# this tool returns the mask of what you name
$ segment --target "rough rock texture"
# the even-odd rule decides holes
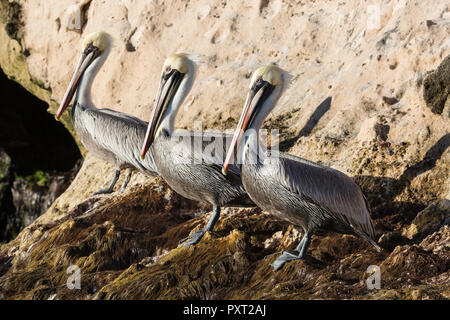
[[[424,99],[430,109],[433,113],[440,114],[443,112],[445,106],[450,104],[449,93],[450,95],[450,56],[447,56],[435,71],[431,72],[424,80]],[[450,113],[446,114],[450,117]]]
[[[16,237],[19,232],[25,227],[29,225],[42,214],[45,213],[52,204],[67,188],[80,168],[80,164],[77,164],[72,170],[65,173],[57,172],[48,173],[41,171],[37,171],[38,174],[24,178],[20,177],[11,178],[11,172],[7,171],[5,176],[0,173],[0,242],[5,242]],[[5,165],[5,160],[8,161],[7,154],[0,152],[0,166]],[[34,180],[39,176],[40,180]]]
[[[13,223],[15,226],[14,231],[21,230],[26,226],[30,225],[33,221],[48,210],[52,204],[68,187],[80,168],[81,160],[74,168],[66,172],[53,172],[47,173],[39,170],[35,175],[25,179],[21,177],[15,179],[12,184],[11,189],[12,197],[12,201],[14,205]]]
[[[97,104],[148,119],[162,63],[166,55],[177,50],[205,54],[192,91],[177,120],[177,126],[193,128],[195,120],[202,121],[203,128],[232,129],[240,114],[251,72],[259,65],[274,61],[293,75],[291,85],[265,123],[265,128],[280,129],[280,149],[341,170],[354,178],[368,198],[379,243],[386,249],[380,254],[354,236],[331,234],[313,236],[308,259],[287,264],[280,272],[274,273],[268,264],[276,258],[267,254],[295,246],[301,236],[300,231],[257,209],[227,209],[215,230],[193,248],[177,248],[177,241],[186,236],[191,229],[202,227],[210,215],[198,216],[211,209],[178,196],[158,178],[153,180],[134,174],[127,192],[88,198],[112,173],[112,167],[88,155],[80,171],[67,191],[56,200],[47,212],[10,242],[0,247],[0,298],[54,299],[237,298],[312,299],[316,298],[359,299],[450,299],[450,241],[448,200],[450,196],[449,157],[450,133],[447,113],[435,114],[425,105],[423,82],[427,72],[435,70],[450,53],[450,8],[446,2],[383,1],[374,20],[373,7],[362,1],[254,1],[243,4],[239,1],[63,1],[44,1],[19,1],[20,13],[18,32],[0,31],[1,40],[6,39],[7,46],[1,48],[0,63],[5,72],[33,92],[34,88],[54,108],[61,99],[78,56],[81,36],[98,29],[109,31],[115,40],[114,48],[94,84],[93,99]],[[68,30],[67,6],[78,4],[83,15],[81,31]],[[67,289],[67,269],[72,263],[81,268],[81,290]],[[367,290],[367,268],[377,264],[381,271],[381,290]]]

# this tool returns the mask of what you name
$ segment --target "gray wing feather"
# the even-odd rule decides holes
[[[160,135],[154,144],[155,158],[161,171],[162,176],[173,189],[185,197],[199,201],[205,201],[215,205],[236,206],[254,206],[242,185],[240,170],[237,166],[233,165],[225,177],[222,173],[222,166],[226,156],[226,143],[232,139],[231,135],[226,135],[220,132],[198,132],[179,129],[169,134],[163,130]]]
[[[147,127],[147,122],[141,120],[135,117],[131,116],[109,109],[87,109],[82,113],[84,127],[85,129],[98,146],[114,154],[120,165],[130,165],[151,175],[157,175],[157,171],[150,151],[143,161],[140,158],[140,151],[145,135]]]
[[[337,219],[352,226],[356,233],[360,235],[364,234],[373,240],[374,236],[374,229],[369,215],[369,211],[363,193],[353,180],[341,172],[292,155],[279,153],[281,165],[280,175],[285,187],[291,191],[310,199],[316,204],[326,208]]]

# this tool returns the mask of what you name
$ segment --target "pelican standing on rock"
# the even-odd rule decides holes
[[[319,229],[341,233],[358,235],[370,243],[380,252],[380,248],[374,241],[374,229],[369,214],[367,202],[361,190],[348,176],[341,172],[289,154],[265,150],[263,145],[259,143],[259,130],[265,118],[274,107],[287,84],[286,72],[273,65],[269,65],[256,70],[251,78],[250,89],[238,124],[223,167],[223,173],[227,175],[235,148],[242,148],[242,157],[241,176],[244,187],[251,199],[264,210],[297,226],[303,228],[304,232],[303,238],[295,249],[291,251],[284,251],[272,264],[275,271],[280,269],[288,261],[304,258],[310,242],[311,235]],[[243,145],[239,144],[244,140]]]
[[[158,175],[151,155],[144,160],[139,158],[140,147],[147,127],[147,123],[135,117],[109,109],[97,109],[91,99],[91,88],[93,80],[109,54],[111,47],[110,36],[104,32],[95,32],[85,37],[83,44],[83,51],[72,78],[56,115],[58,121],[76,92],[76,96],[72,108],[72,120],[74,128],[82,143],[88,151],[97,157],[115,165],[115,172],[109,188],[99,190],[94,194],[102,194],[111,193],[120,175],[121,169],[130,169],[120,189],[124,190],[131,177],[131,169],[137,169],[151,176]]]
[[[226,151],[226,135],[221,133],[204,133],[200,139],[196,139],[194,132],[183,130],[174,130],[174,123],[177,112],[191,88],[195,75],[195,64],[191,57],[185,54],[174,54],[166,59],[164,66],[160,85],[140,156],[144,157],[150,147],[156,167],[160,175],[172,189],[184,197],[194,200],[211,204],[215,208],[205,228],[180,241],[185,247],[198,243],[205,233],[212,230],[220,215],[221,206],[236,207],[242,207],[255,206],[246,193],[242,185],[238,167],[230,167],[230,175],[226,177],[220,173]],[[206,147],[218,139],[222,139],[218,145],[223,146],[222,150],[213,156],[202,152]],[[179,136],[186,138],[181,140],[173,138]]]

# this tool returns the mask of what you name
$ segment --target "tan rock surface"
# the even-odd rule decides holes
[[[281,150],[340,169],[353,177],[368,197],[378,237],[387,251],[378,254],[354,237],[334,234],[313,237],[310,253],[316,260],[289,263],[281,272],[274,274],[263,256],[298,242],[298,231],[255,209],[233,210],[219,222],[216,233],[206,237],[193,249],[175,249],[177,241],[186,235],[192,227],[203,224],[207,217],[189,218],[206,211],[207,207],[183,199],[170,191],[160,179],[151,180],[140,174],[134,175],[127,192],[89,199],[89,195],[110,177],[112,167],[88,155],[72,186],[53,204],[48,212],[27,228],[14,240],[0,248],[0,298],[46,298],[55,293],[57,298],[399,298],[407,299],[449,298],[449,233],[444,221],[434,221],[432,234],[422,234],[421,242],[415,242],[413,220],[423,208],[429,210],[420,216],[449,217],[448,212],[433,215],[431,204],[437,200],[450,199],[449,154],[450,130],[448,113],[433,114],[423,99],[423,78],[450,54],[450,5],[444,1],[384,1],[380,7],[379,26],[366,2],[354,1],[329,2],[325,1],[151,1],[135,0],[113,1],[11,1],[21,6],[20,27],[15,39],[2,30],[12,18],[2,14],[0,64],[7,74],[49,103],[52,113],[63,95],[78,57],[83,35],[102,28],[114,37],[114,48],[94,83],[93,98],[97,106],[115,109],[148,120],[163,61],[168,54],[179,51],[203,54],[196,82],[177,120],[177,126],[192,128],[194,121],[202,121],[204,128],[232,129],[240,114],[251,72],[261,64],[276,63],[292,74],[292,83],[266,122],[267,127],[280,130]],[[84,279],[82,290],[74,292],[65,288],[66,270],[70,264],[80,265]],[[379,264],[382,274],[382,290],[369,292],[365,284],[367,266]],[[82,31],[67,30],[69,5],[78,5],[83,15]]]

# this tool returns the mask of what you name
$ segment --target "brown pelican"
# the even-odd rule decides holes
[[[109,109],[97,109],[91,99],[91,86],[96,74],[106,59],[110,51],[111,43],[109,35],[103,32],[96,32],[89,35],[84,39],[81,57],[56,115],[56,119],[59,119],[69,104],[76,90],[76,95],[72,110],[72,120],[76,133],[87,150],[99,158],[111,163],[115,166],[114,176],[108,188],[100,190],[93,194],[111,193],[120,175],[121,169],[129,169],[121,190],[125,188],[131,178],[131,169],[137,169],[151,176],[158,174],[151,156],[144,160],[139,158],[140,146],[147,127],[147,123],[135,117]]]
[[[245,189],[252,200],[262,209],[303,229],[304,235],[298,246],[292,251],[283,251],[280,257],[275,260],[272,265],[276,271],[289,261],[303,258],[309,245],[311,234],[320,229],[357,235],[368,241],[380,252],[379,248],[374,241],[374,229],[369,214],[368,205],[362,192],[352,179],[341,172],[292,155],[278,152],[269,152],[260,142],[258,131],[268,113],[272,110],[287,84],[287,74],[277,66],[269,65],[256,70],[252,77],[246,101],[223,167],[223,173],[227,175],[235,148],[241,148],[242,152],[241,178]],[[244,144],[240,144],[245,135]]]
[[[186,241],[183,245],[188,246],[198,243],[205,233],[212,230],[220,215],[221,206],[239,207],[244,206],[254,206],[245,191],[240,180],[239,169],[235,167],[230,167],[230,175],[226,177],[222,175],[221,170],[226,150],[225,135],[221,133],[208,133],[196,140],[195,132],[183,130],[174,130],[174,121],[177,113],[192,85],[195,75],[195,65],[192,59],[187,54],[175,54],[167,58],[164,64],[162,78],[141,153],[141,157],[145,156],[147,150],[151,147],[155,165],[160,175],[173,190],[185,197],[193,200],[210,203],[214,208],[213,213],[205,228],[180,241]],[[218,141],[223,150],[212,156],[203,152],[206,146]],[[180,142],[176,137],[185,137]]]

